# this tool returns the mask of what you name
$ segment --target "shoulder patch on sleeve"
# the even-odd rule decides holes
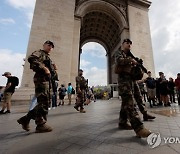
[[[41,50],[37,50],[39,51],[34,51],[31,55],[38,57],[40,57],[41,53],[42,55]]]

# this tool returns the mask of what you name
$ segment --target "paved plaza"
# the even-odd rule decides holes
[[[21,125],[17,124],[17,119],[24,115],[28,110],[28,105],[17,105],[12,106],[12,114],[0,115],[0,154],[154,154],[158,153],[169,154],[175,154],[180,153],[180,143],[171,143],[175,140],[172,138],[168,144],[164,142],[164,137],[180,137],[180,116],[178,104],[174,104],[170,107],[162,107],[148,108],[149,112],[157,117],[154,121],[144,122],[145,126],[153,132],[159,132],[162,140],[161,144],[155,148],[150,148],[146,139],[137,138],[133,130],[118,130],[118,122],[120,103],[118,99],[113,99],[109,100],[104,100],[93,102],[87,106],[85,106],[87,113],[78,113],[73,107],[73,105],[66,105],[58,107],[49,111],[48,120],[48,124],[53,127],[53,131],[48,133],[35,133],[35,125],[32,119],[30,126],[32,131],[28,132],[22,130]]]

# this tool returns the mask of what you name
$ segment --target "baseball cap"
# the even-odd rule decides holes
[[[52,48],[54,48],[54,43],[52,41],[48,40],[43,44],[47,44],[52,45]]]
[[[163,72],[159,72],[159,75],[165,74]]]
[[[11,75],[11,73],[9,72],[4,72],[6,73],[2,74],[2,76]]]
[[[149,73],[151,73],[151,71],[146,72]]]
[[[132,41],[131,40],[127,38],[128,39],[124,39],[123,41],[124,42],[122,43],[127,42],[131,44],[132,44]]]
[[[80,68],[79,71],[83,72],[82,68],[81,70]]]

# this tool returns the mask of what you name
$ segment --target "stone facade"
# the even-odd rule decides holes
[[[75,0],[37,0],[34,13],[27,51],[27,57],[34,51],[40,49],[46,40],[51,40],[54,42],[55,46],[54,50],[51,55],[52,58],[58,67],[59,79],[60,79],[59,84],[66,84],[70,82],[75,86],[75,77],[78,71],[81,48],[84,44],[90,41],[94,41],[99,43],[106,49],[108,62],[107,74],[108,76],[108,83],[117,83],[116,75],[114,73],[114,66],[113,53],[120,45],[123,39],[128,37],[133,40],[133,53],[144,60],[146,67],[154,73],[154,66],[150,32],[148,14],[148,9],[150,5],[150,2],[146,0]],[[22,82],[21,86],[14,95],[14,100],[19,95],[24,94],[22,99],[27,99],[33,92],[34,86],[32,78],[34,73],[29,68],[29,64],[26,59],[25,63]]]

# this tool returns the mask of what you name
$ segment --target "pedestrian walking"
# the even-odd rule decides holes
[[[28,62],[30,63],[30,69],[32,69],[35,73],[33,80],[35,85],[35,95],[37,99],[37,105],[24,116],[17,120],[18,123],[21,124],[23,129],[27,131],[29,131],[30,130],[29,123],[31,119],[35,120],[36,126],[36,132],[39,133],[48,132],[52,131],[52,128],[48,125],[46,124],[47,120],[48,108],[51,101],[52,95],[51,97],[52,84],[53,80],[58,80],[57,77],[57,73],[55,69],[54,71],[54,67],[52,61],[50,57],[50,54],[53,50],[54,46],[53,42],[48,40],[43,45],[43,49],[38,50],[33,52],[28,58]]]
[[[11,100],[12,96],[15,91],[15,87],[18,86],[19,82],[19,80],[16,76],[12,76],[10,72],[6,72],[3,74],[1,75],[4,76],[7,78],[7,82],[3,95],[2,110],[1,108],[0,114],[6,114],[11,113],[10,108],[11,110]],[[7,107],[7,109],[4,113],[4,111]]]
[[[86,93],[85,95],[86,90],[88,87],[87,81],[83,76],[83,71],[81,68],[78,72],[78,76],[76,78],[76,90],[77,94],[76,103],[74,107],[77,111],[81,111],[80,112],[80,113],[84,113],[87,111],[85,111],[83,106],[86,99]],[[80,110],[79,109],[80,107]]]
[[[116,66],[115,67],[115,71],[118,75],[118,85],[119,93],[121,97],[122,101],[120,113],[119,122],[119,128],[128,129],[134,129],[135,132],[138,137],[148,137],[151,133],[152,132],[147,129],[146,129],[141,121],[141,120],[137,111],[136,112],[135,104],[134,100],[142,101],[142,98],[140,94],[139,88],[136,81],[134,75],[136,74],[132,73],[132,68],[136,66],[138,66],[138,62],[130,55],[130,50],[132,43],[133,42],[129,39],[124,39],[122,44],[121,49],[118,50],[115,55],[115,62]],[[128,122],[129,119],[130,125]],[[137,75],[140,76],[142,75]]]

